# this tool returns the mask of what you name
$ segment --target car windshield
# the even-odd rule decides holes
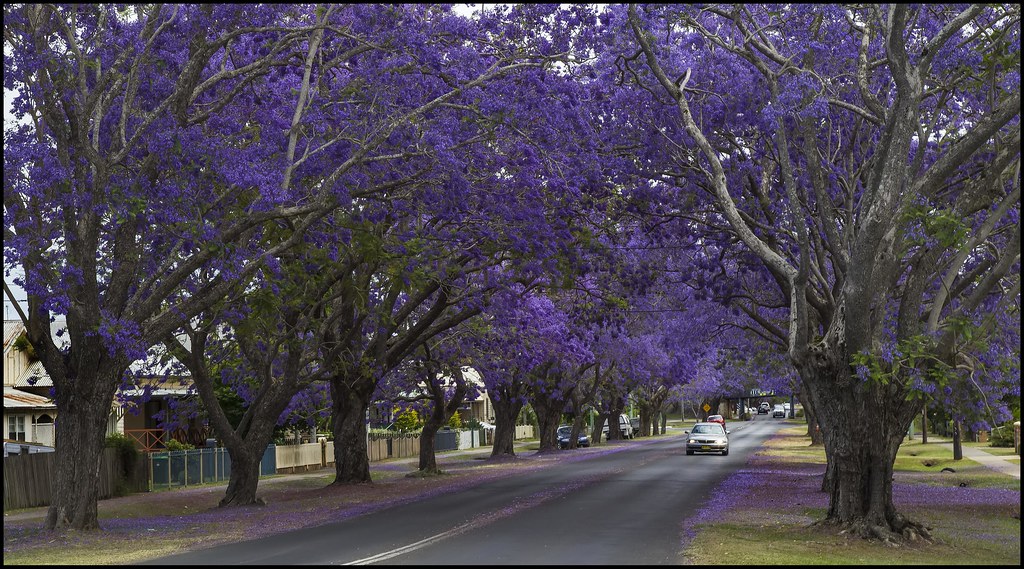
[[[558,435],[566,436],[570,435],[571,431],[571,427],[560,427],[556,430]]]
[[[694,426],[692,433],[697,434],[724,434],[724,430],[722,426],[718,424],[699,424]]]

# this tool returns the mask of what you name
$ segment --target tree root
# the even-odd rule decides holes
[[[931,534],[929,528],[918,522],[911,521],[896,513],[887,524],[874,523],[862,518],[851,522],[842,522],[826,518],[812,523],[811,526],[831,526],[841,528],[838,534],[855,536],[865,539],[877,541],[888,547],[898,547],[914,543],[934,543],[934,539]]]

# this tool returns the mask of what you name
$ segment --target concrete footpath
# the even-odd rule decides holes
[[[1010,460],[1016,459],[1020,460],[1020,455],[995,455],[978,448],[966,445],[962,445],[963,456],[979,463],[995,471],[1012,476],[1018,479],[1021,477],[1021,469],[1019,463],[1011,463]],[[953,446],[951,442],[946,439],[929,434],[929,444],[933,441],[944,446],[952,451]]]

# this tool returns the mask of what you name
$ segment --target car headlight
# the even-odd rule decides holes
[[[694,439],[690,439],[689,438],[688,443],[695,443],[698,442]]]

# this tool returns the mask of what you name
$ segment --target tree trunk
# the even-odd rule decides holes
[[[83,390],[77,393],[58,392],[60,414],[55,422],[55,470],[51,483],[51,501],[45,521],[45,529],[71,529],[86,530],[99,529],[97,505],[99,497],[99,472],[105,441],[106,424],[110,413],[116,383],[95,379],[81,384],[94,386],[94,392]]]
[[[356,390],[348,387],[345,378],[337,376],[330,379],[332,403],[332,422],[335,439],[334,449],[336,477],[332,485],[342,485],[362,483],[371,483],[367,445],[366,414],[369,407],[373,387]],[[368,382],[362,381],[358,384],[363,387]]]
[[[594,426],[593,426],[591,439],[594,444],[600,443],[603,435],[603,428],[610,415],[608,414],[598,412],[596,416]]]
[[[619,425],[619,418],[625,406],[625,401],[623,397],[619,397],[614,402],[610,412],[607,423],[609,428],[608,435],[608,440],[623,440],[624,436]]]
[[[962,430],[960,420],[953,421],[953,437],[952,435],[953,457],[954,460],[963,460],[962,443]]]
[[[515,457],[514,445],[515,427],[518,416],[525,403],[515,397],[505,397],[499,398],[495,397],[491,400],[495,414],[495,422],[494,443],[492,449],[491,457],[508,456]]]
[[[422,430],[420,437],[420,444],[418,466],[419,473],[430,474],[438,474],[441,472],[437,466],[436,459],[436,434],[446,421],[443,410],[439,410],[435,402],[434,408],[424,424]]]
[[[822,431],[828,461],[823,488],[831,496],[825,522],[851,529],[861,536],[881,539],[888,542],[903,538],[930,537],[924,526],[909,521],[897,512],[892,502],[893,466],[896,454],[910,423],[916,415],[918,405],[898,392],[899,387],[857,379],[842,354],[826,351],[816,357],[813,365],[798,366],[802,379],[811,391],[816,416],[823,426]],[[821,397],[821,390],[830,390],[830,397]]]
[[[637,434],[642,437],[650,436],[651,432],[653,416],[649,403],[640,405],[640,414],[639,412],[640,432]]]
[[[824,441],[814,407],[813,405],[809,404],[807,398],[801,397],[804,412],[807,423],[807,435],[811,440],[811,446],[822,446]]]
[[[538,436],[540,443],[539,451],[545,451],[557,449],[557,431],[566,402],[566,398],[555,398],[545,393],[539,389],[535,389],[532,404],[538,420]]]
[[[435,438],[438,431],[447,423],[464,400],[468,390],[460,368],[455,371],[457,377],[457,385],[449,401],[445,402],[446,386],[436,383],[428,384],[433,404],[430,415],[424,425],[420,440],[420,447],[418,468],[421,473],[437,474],[441,473],[436,461]]]
[[[225,495],[219,503],[219,507],[258,505],[265,505],[264,501],[256,496],[260,474],[260,466],[267,444],[243,444],[232,447],[228,446],[228,452],[231,459],[231,473]]]
[[[922,411],[922,444],[927,444],[928,418],[927,409],[927,405],[924,405]]]

